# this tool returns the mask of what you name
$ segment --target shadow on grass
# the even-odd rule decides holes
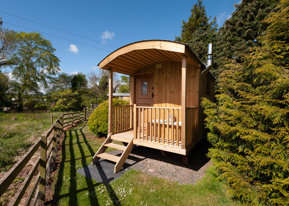
[[[120,202],[116,194],[111,186],[107,177],[103,169],[100,164],[96,163],[95,165],[102,179],[102,183],[93,183],[92,176],[88,168],[89,163],[86,159],[93,156],[95,152],[86,137],[82,129],[78,130],[70,130],[65,134],[62,146],[60,167],[58,171],[57,177],[57,181],[55,185],[53,200],[46,203],[46,205],[58,205],[60,200],[64,198],[68,198],[68,205],[73,206],[82,205],[78,203],[78,193],[88,191],[88,197],[91,205],[99,205],[95,187],[103,183],[106,188],[111,200],[112,200],[114,206],[120,206]],[[77,174],[76,161],[81,159],[81,164],[84,169],[85,177],[86,182],[87,186],[86,188],[77,189]],[[65,194],[61,194],[61,191],[64,184],[64,179],[69,179],[69,192]],[[80,153],[80,157],[76,157],[75,144],[77,144]],[[69,164],[69,173],[66,175],[64,169],[67,164]],[[68,150],[70,154],[70,158],[68,161],[66,154]],[[87,147],[89,154],[85,154],[85,150],[84,147]],[[73,141],[75,137],[76,143],[74,141]]]

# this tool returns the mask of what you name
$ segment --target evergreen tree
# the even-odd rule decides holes
[[[205,8],[202,3],[202,0],[198,0],[198,1],[193,7],[191,10],[191,15],[188,20],[187,22],[183,21],[181,37],[177,37],[176,40],[177,41],[188,44],[199,58],[204,62],[207,60],[207,52],[208,44],[210,43],[214,43],[216,39],[216,33],[217,29],[216,20],[210,21],[210,19],[206,14]]]
[[[254,48],[250,54],[244,57],[242,64],[235,61],[225,66],[228,68],[219,75],[217,103],[213,103],[206,99],[203,100],[202,104],[205,108],[206,117],[206,124],[209,130],[208,138],[213,146],[209,153],[222,177],[229,185],[232,193],[234,197],[239,199],[249,205],[289,205],[289,69],[288,65],[289,57],[289,0],[281,0],[274,12],[271,13],[265,22],[268,26],[264,33],[258,40],[260,46]]]
[[[250,52],[250,48],[260,45],[258,38],[264,31],[267,27],[267,23],[263,21],[277,4],[278,0],[244,0],[238,5],[236,5],[236,9],[231,18],[226,21],[223,26],[218,32],[217,41],[214,52],[215,54],[214,62],[218,65],[219,72],[225,68],[223,67],[229,60],[233,59],[238,62],[243,62],[242,57]]]

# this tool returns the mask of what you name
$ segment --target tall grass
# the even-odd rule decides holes
[[[15,157],[20,155],[24,152],[33,144],[33,140],[39,138],[42,133],[51,126],[51,120],[50,113],[46,113],[0,113],[0,172],[8,169],[12,166],[15,161]],[[54,115],[56,119],[57,117],[61,113],[57,113]]]

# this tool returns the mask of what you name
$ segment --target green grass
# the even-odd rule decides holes
[[[19,155],[28,149],[36,138],[40,138],[40,135],[47,129],[51,126],[51,122],[50,113],[46,113],[0,113],[0,171],[4,171],[8,169],[12,166],[15,161],[15,157]],[[60,112],[54,116],[59,116]]]
[[[147,205],[147,206],[154,205],[158,206],[167,205],[181,206],[206,205],[238,205],[231,200],[226,192],[225,187],[217,178],[214,169],[210,168],[203,179],[194,185],[183,185],[165,180],[160,178],[150,176],[134,170],[130,170],[124,174],[118,179],[109,183],[100,184],[89,178],[88,179],[76,172],[78,169],[86,166],[91,163],[93,154],[101,144],[102,140],[95,138],[85,127],[84,131],[78,130],[68,131],[62,148],[62,160],[61,165],[56,176],[55,185],[54,206],[57,201],[59,205],[75,206],[76,205],[99,205],[103,206],[114,205],[134,205],[138,206]]]

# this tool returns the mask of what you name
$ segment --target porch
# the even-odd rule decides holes
[[[111,132],[111,139],[127,142],[131,139],[133,139],[133,145],[143,146],[179,154],[186,155],[186,150],[185,146],[189,139],[182,135],[181,107],[151,107],[147,106],[125,105],[123,106],[112,106]],[[193,108],[186,108],[187,118],[187,128],[187,136],[192,136],[193,128],[197,127],[198,119],[198,107]]]

